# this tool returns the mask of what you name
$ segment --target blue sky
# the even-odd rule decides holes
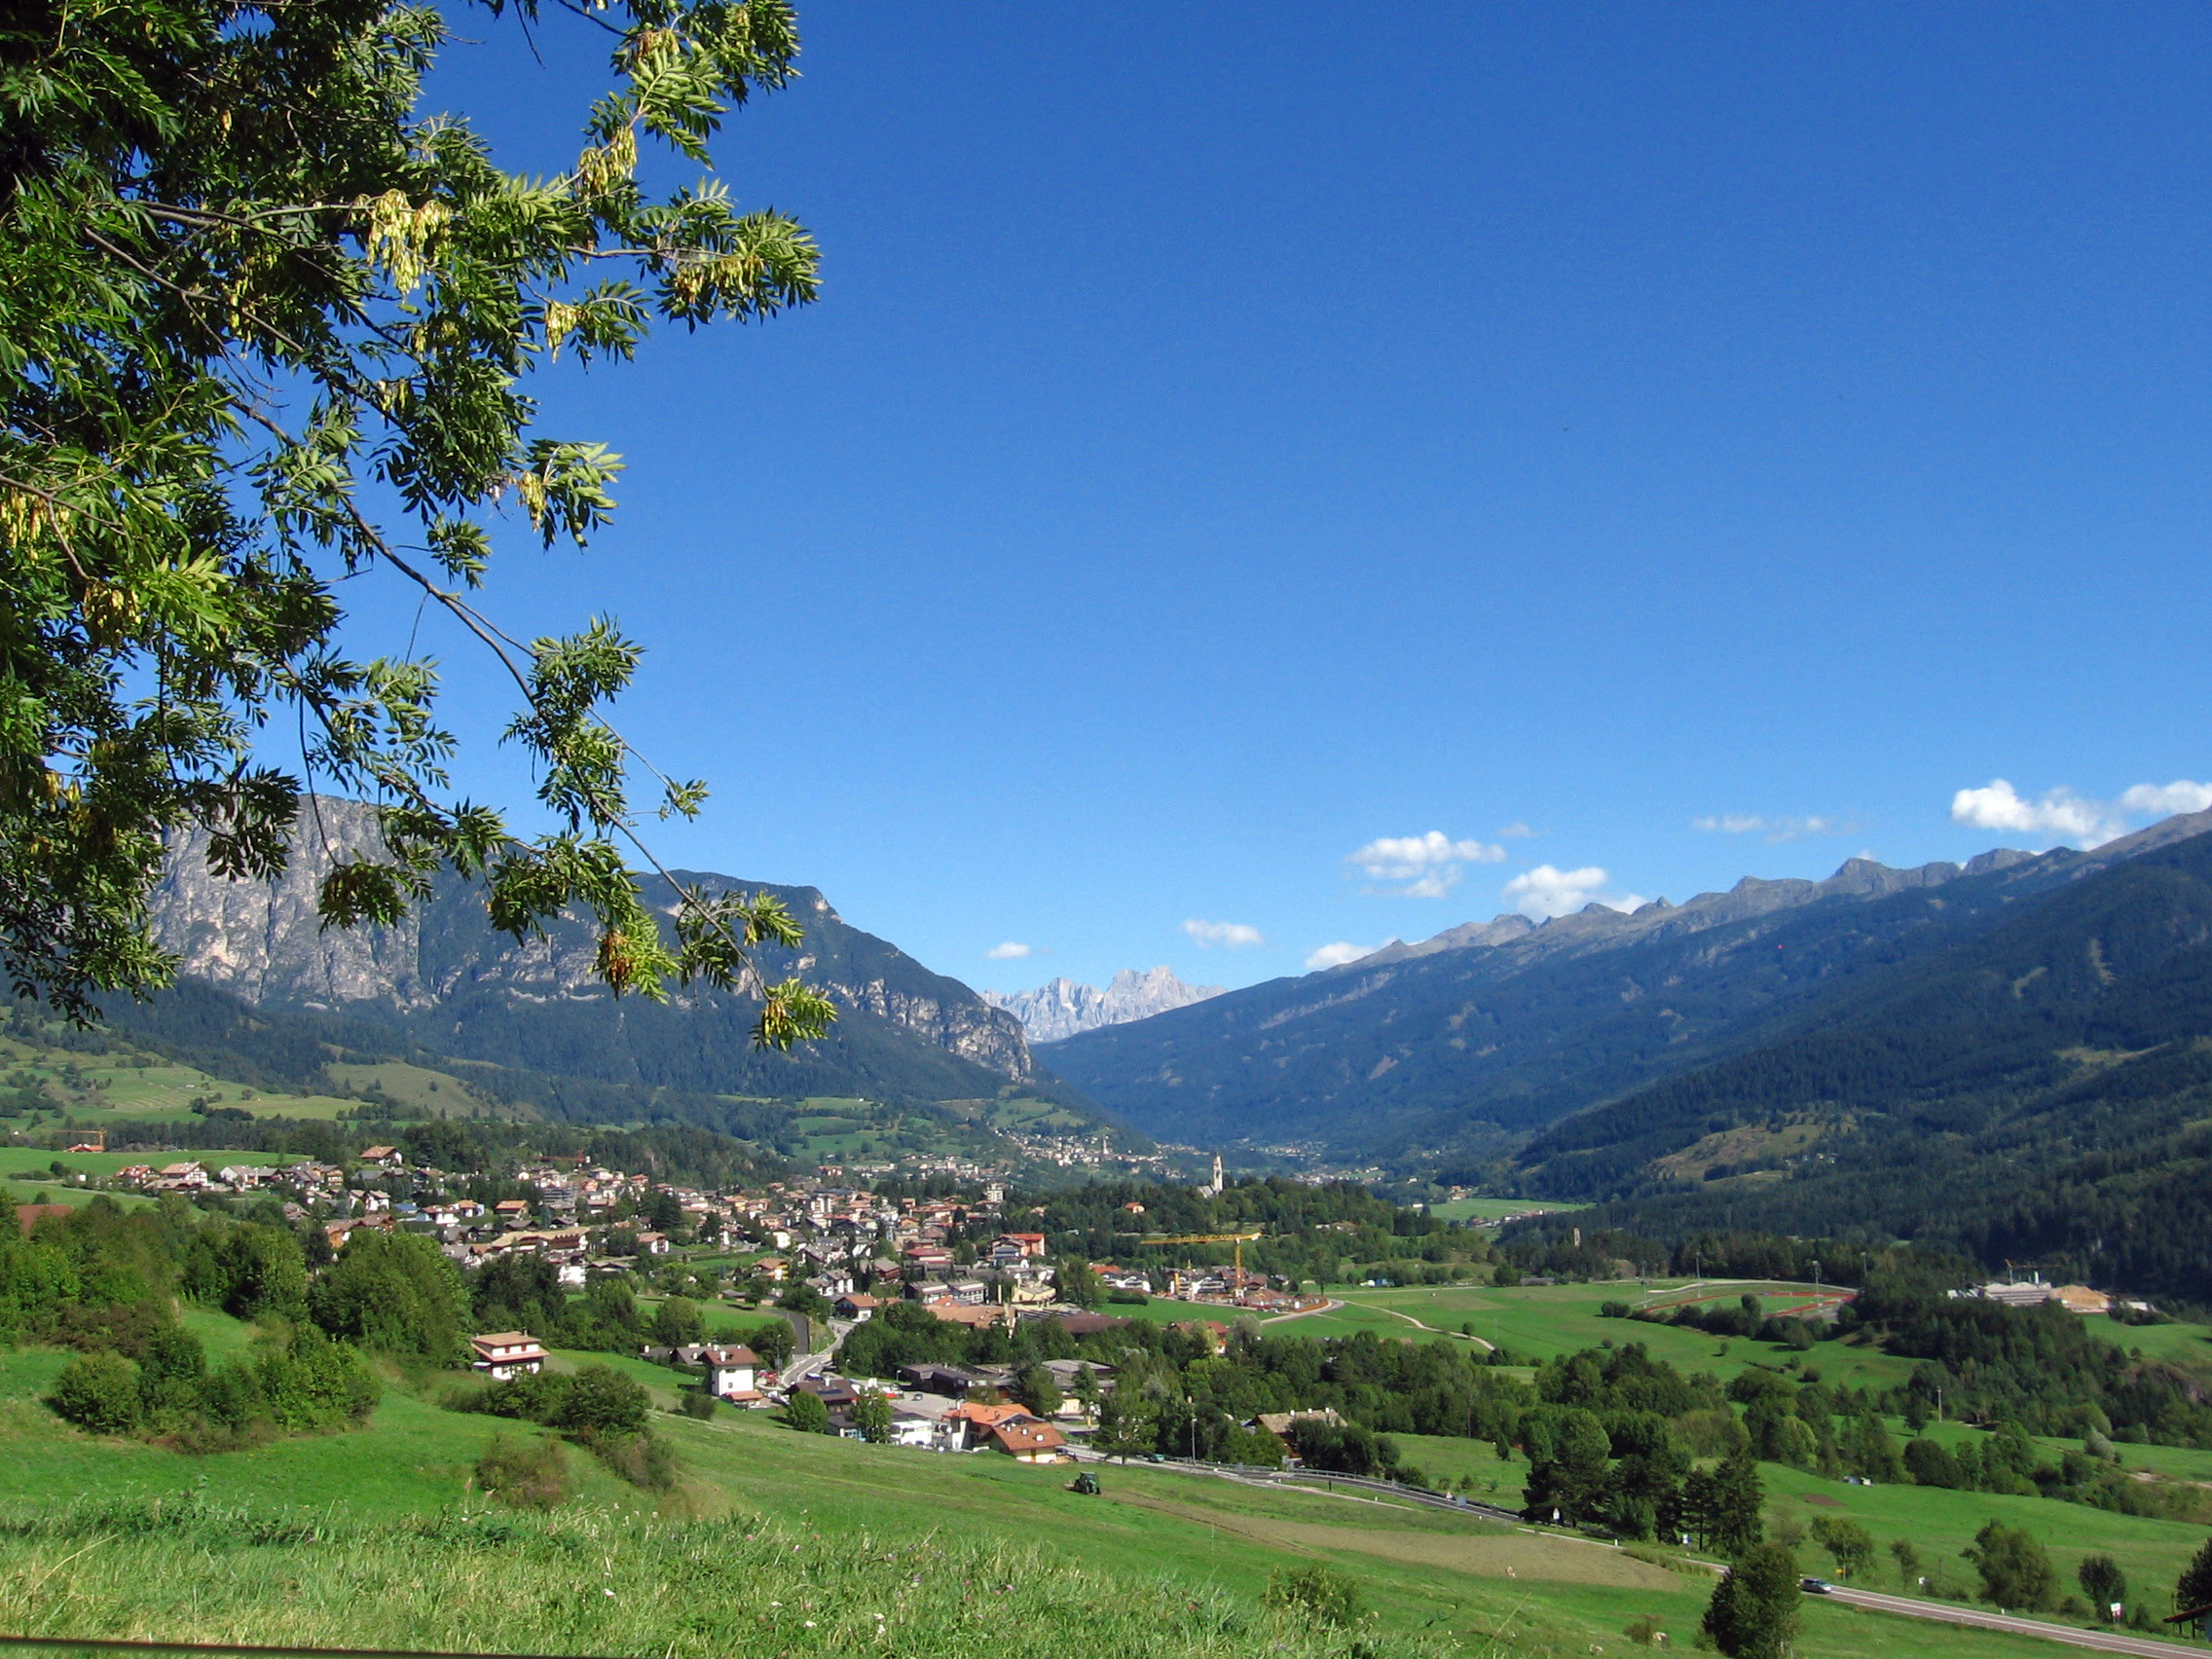
[[[703,824],[657,837],[669,862],[822,888],[846,916],[971,983],[1008,988],[1166,961],[1187,978],[1233,984],[1301,971],[1312,952],[1604,897],[1683,897],[1751,874],[1823,874],[1862,851],[1895,864],[2098,836],[2212,793],[2139,790],[2208,777],[2206,592],[2212,13],[2187,6],[898,6],[805,3],[803,80],[732,118],[717,154],[738,200],[793,211],[825,247],[823,302],[761,327],[661,335],[635,366],[544,380],[546,431],[606,440],[629,458],[617,526],[585,555],[510,545],[491,602],[517,629],[554,629],[609,610],[652,649],[618,723],[666,769],[717,785]],[[565,166],[599,70],[597,42],[549,18],[536,47],[477,15],[432,89],[522,169]],[[489,746],[499,687],[456,642],[446,655],[472,788],[523,783]],[[363,630],[397,631],[413,614],[363,589]]]

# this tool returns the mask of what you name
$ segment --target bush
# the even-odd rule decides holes
[[[1272,1573],[1264,1598],[1267,1605],[1299,1615],[1317,1625],[1335,1627],[1350,1624],[1360,1612],[1359,1589],[1352,1579],[1326,1567],[1316,1564],[1285,1572],[1281,1568]]]
[[[830,1432],[827,1408],[817,1394],[796,1389],[789,1397],[783,1415],[786,1425],[799,1432],[820,1433]]]
[[[544,1510],[556,1506],[570,1494],[570,1472],[566,1454],[559,1440],[548,1435],[533,1446],[519,1445],[498,1434],[475,1465],[476,1480],[488,1495],[512,1507]]]
[[[48,1404],[63,1419],[93,1433],[128,1434],[138,1425],[141,1408],[139,1368],[134,1362],[113,1353],[92,1353],[71,1360],[59,1373]]]
[[[2030,1531],[1992,1521],[1977,1533],[1966,1556],[1979,1568],[1984,1599],[2004,1608],[2040,1609],[2051,1604],[2057,1577],[2042,1545]]]
[[[339,1259],[314,1281],[307,1296],[313,1322],[330,1334],[377,1350],[419,1355],[440,1364],[462,1354],[461,1324],[469,1303],[458,1268],[441,1254],[435,1242],[420,1235],[379,1232],[364,1228],[354,1230]]]
[[[682,1399],[681,1408],[683,1415],[691,1419],[703,1420],[712,1419],[716,1413],[717,1403],[715,1397],[702,1390],[686,1391]]]
[[[612,1472],[634,1486],[650,1491],[666,1491],[674,1487],[680,1465],[671,1446],[647,1433],[614,1434],[587,1432],[578,1436],[579,1442]]]
[[[571,1378],[548,1420],[551,1425],[571,1432],[593,1431],[605,1434],[635,1434],[644,1432],[649,1408],[649,1395],[644,1387],[605,1364],[585,1366]]]

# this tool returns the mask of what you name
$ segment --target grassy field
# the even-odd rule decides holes
[[[1547,1358],[1604,1344],[1641,1343],[1656,1356],[1686,1372],[1705,1370],[1726,1379],[1756,1363],[1772,1367],[1801,1358],[1829,1384],[1887,1387],[1903,1382],[1910,1376],[1911,1364],[1852,1341],[1823,1344],[1802,1356],[1779,1345],[1742,1339],[1722,1340],[1689,1328],[1603,1317],[1598,1309],[1607,1301],[1639,1302],[1636,1285],[1573,1285],[1518,1287],[1416,1287],[1335,1291],[1348,1306],[1345,1311],[1299,1322],[1308,1335],[1342,1335],[1360,1327],[1419,1340],[1447,1340],[1470,1323],[1476,1336],[1531,1358]],[[1782,1294],[1766,1298],[1771,1308],[1798,1301],[1803,1287],[1746,1286],[1727,1286],[1718,1292],[1730,1300],[1748,1290],[1779,1289]],[[1654,1296],[1685,1290],[1684,1281],[1654,1281]],[[1410,1320],[1431,1327],[1425,1333]]]
[[[987,1454],[956,1458],[789,1433],[760,1415],[724,1413],[709,1423],[670,1417],[658,1422],[686,1470],[678,1491],[660,1498],[625,1486],[580,1456],[575,1537],[631,1525],[620,1517],[758,1517],[796,1544],[790,1573],[803,1577],[820,1559],[866,1560],[866,1549],[924,1553],[924,1582],[948,1570],[974,1583],[976,1551],[1012,1563],[1007,1582],[1029,1586],[1064,1567],[1084,1574],[1088,1604],[1226,1608],[1252,1628],[1270,1573],[1319,1560],[1358,1577],[1376,1619],[1369,1639],[1405,1652],[1440,1640],[1550,1659],[1604,1647],[1631,1618],[1647,1613],[1686,1642],[1710,1583],[1599,1545],[1493,1523],[1319,1493],[1263,1490],[1145,1466],[1105,1468],[1102,1497],[1067,1493],[1065,1470],[1026,1468]],[[10,1530],[10,1524],[84,1500],[199,1499],[261,1511],[312,1512],[333,1529],[469,1512],[472,1464],[499,1426],[393,1386],[366,1430],[201,1457],[68,1430],[37,1401],[65,1356],[30,1350],[0,1355],[0,1605],[13,1629],[310,1640],[295,1589],[347,1559],[335,1548],[298,1564],[264,1545],[240,1564],[219,1547],[195,1557],[189,1597],[156,1562],[117,1542],[98,1554],[138,1567],[111,1578],[99,1568],[100,1596],[22,1601],[22,1586],[68,1551]],[[347,1635],[413,1645],[529,1645],[492,1606],[457,1626],[463,1592],[382,1596],[382,1567],[356,1583]],[[1813,1605],[1802,1652],[1813,1659],[1881,1650],[1900,1655],[2026,1655],[2027,1642],[1882,1621]],[[650,1626],[574,1620],[575,1604],[554,1596],[541,1631],[571,1651],[699,1651],[692,1627]],[[1406,1437],[1406,1450],[1436,1477],[1517,1484],[1526,1472],[1474,1444]],[[622,1549],[592,1547],[584,1594],[599,1590],[603,1554],[619,1601],[645,1588],[614,1566],[651,1543],[633,1530]],[[189,1318],[218,1356],[247,1340],[236,1323],[198,1311]],[[860,1587],[846,1586],[817,1628],[852,1631],[846,1615],[876,1606]],[[527,1607],[553,1592],[520,1565],[505,1599]],[[1059,1628],[1060,1651],[1116,1651],[1088,1626]],[[443,1559],[418,1542],[417,1583],[445,1584]],[[668,1400],[673,1374],[620,1360]],[[2131,1559],[2163,1561],[2166,1545],[2130,1540]],[[1294,1634],[1269,1633],[1264,1650],[1299,1652]],[[816,1651],[779,1632],[777,1652]],[[994,1638],[993,1652],[1044,1651]],[[1130,1653],[1218,1650],[1136,1645]],[[655,1604],[682,1607],[662,1583]],[[727,1614],[720,1601],[697,1621]]]
[[[2085,1329],[2129,1352],[2138,1352],[2148,1359],[2180,1362],[2201,1368],[2212,1363],[2212,1327],[2182,1322],[2143,1326],[2127,1326],[2100,1316],[2084,1320]]]
[[[129,1053],[78,1054],[0,1038],[0,1079],[29,1076],[45,1098],[34,1125],[27,1115],[10,1121],[10,1127],[59,1129],[64,1113],[80,1126],[97,1128],[103,1120],[198,1121],[190,1106],[195,1098],[267,1115],[329,1119],[360,1102],[323,1094],[270,1093],[186,1066]]]
[[[2203,1529],[2042,1499],[1907,1486],[1855,1487],[1777,1465],[1762,1465],[1771,1514],[1790,1514],[1806,1524],[1819,1515],[1859,1520],[1873,1534],[1882,1551],[1873,1587],[1896,1592],[1899,1587],[1887,1548],[1893,1539],[1903,1538],[1961,1584],[1975,1583],[1973,1568],[1960,1556],[1978,1530],[1992,1520],[2026,1529],[2044,1542],[2066,1589],[2073,1589],[2075,1568],[2086,1554],[2105,1553],[2119,1561],[2136,1591],[2163,1597],[2205,1535]],[[1827,1571],[1825,1556],[1809,1544],[1801,1553],[1808,1571]]]
[[[45,1176],[57,1161],[72,1175],[82,1173],[96,1180],[108,1177],[126,1167],[138,1164],[198,1161],[213,1172],[231,1164],[276,1168],[298,1161],[295,1154],[191,1149],[158,1154],[141,1151],[126,1153],[56,1153],[42,1148],[0,1147],[0,1177]]]

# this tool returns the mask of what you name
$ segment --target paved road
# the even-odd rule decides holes
[[[783,1385],[787,1387],[803,1378],[819,1371],[827,1365],[833,1355],[837,1346],[852,1327],[852,1322],[832,1319],[828,1321],[831,1334],[830,1345],[818,1352],[796,1355],[778,1374]]]
[[[1929,1602],[1838,1586],[1826,1593],[1831,1600],[1875,1610],[2010,1633],[2150,1659],[2205,1659],[2205,1647],[2141,1637],[2118,1630],[2100,1630],[2055,1624],[1949,1604]]]
[[[2147,1638],[2117,1629],[2103,1630],[2057,1624],[1950,1604],[1925,1601],[1835,1586],[1825,1593],[1829,1600],[1881,1612],[1993,1630],[2148,1659],[2207,1659],[2204,1646]],[[1521,1526],[1524,1530],[1579,1541],[1576,1534],[1528,1527],[1517,1512],[1369,1479],[1308,1471],[1273,1471],[1246,1466],[1214,1464],[1184,1459],[1169,1459],[1161,1463],[1140,1462],[1136,1466],[1202,1474],[1256,1487],[1299,1486],[1310,1491],[1320,1486],[1338,1497],[1366,1496],[1369,1502],[1384,1497]],[[1101,1454],[1078,1454],[1086,1461],[1109,1462]],[[1721,1563],[1701,1563],[1718,1570]]]

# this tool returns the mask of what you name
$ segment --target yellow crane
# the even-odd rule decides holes
[[[1137,1242],[1147,1246],[1188,1245],[1193,1244],[1230,1242],[1235,1245],[1235,1262],[1240,1284],[1242,1275],[1241,1247],[1243,1242],[1256,1240],[1265,1235],[1261,1230],[1244,1232],[1204,1235],[1151,1236],[1137,1235]]]

